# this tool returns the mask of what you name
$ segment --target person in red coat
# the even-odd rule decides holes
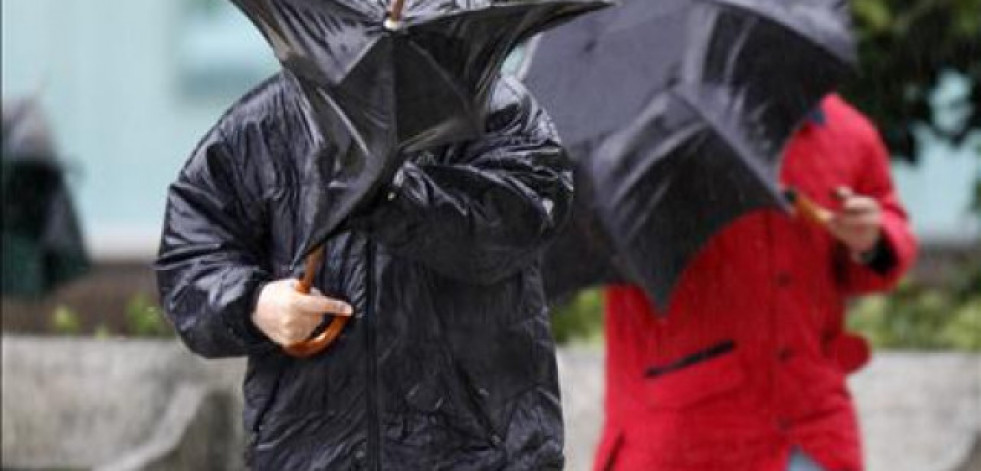
[[[889,289],[911,267],[917,245],[890,178],[887,152],[873,124],[836,95],[829,95],[789,144],[782,169],[781,182],[836,212],[827,228],[777,211],[762,211],[743,216],[711,240],[684,274],[666,312],[657,312],[640,288],[625,285],[606,289],[606,331],[607,339],[605,425],[595,464],[597,470],[686,471],[785,471],[791,469],[852,471],[863,470],[861,439],[854,405],[845,382],[846,375],[862,367],[869,360],[866,341],[845,332],[843,324],[847,300],[852,296]]]

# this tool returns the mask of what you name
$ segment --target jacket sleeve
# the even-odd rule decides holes
[[[855,295],[887,290],[892,288],[913,264],[917,251],[917,243],[910,226],[906,212],[900,201],[890,175],[890,166],[887,150],[875,130],[870,125],[864,134],[862,146],[862,164],[859,168],[863,172],[855,189],[857,193],[873,197],[878,201],[882,209],[882,238],[873,259],[860,262],[844,255],[842,275],[841,281],[846,292]]]
[[[564,221],[569,213],[572,193],[571,165],[546,114],[516,82],[503,79],[494,96],[485,135],[438,163],[407,163],[400,170],[385,201],[356,225],[395,254],[418,261],[445,275],[473,283],[488,284],[501,280],[538,260],[538,252]]]
[[[259,289],[270,279],[270,272],[261,263],[264,232],[261,215],[262,207],[244,188],[231,159],[231,152],[218,131],[214,131],[196,150],[169,191],[159,256],[155,265],[161,299],[165,312],[183,341],[192,351],[209,358],[239,356],[274,346],[251,322],[251,315]]]

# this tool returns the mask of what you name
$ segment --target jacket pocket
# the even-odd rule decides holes
[[[725,341],[666,364],[652,365],[645,373],[645,393],[654,408],[679,409],[689,407],[721,394],[734,390],[745,382],[745,373],[739,360],[734,341]]]

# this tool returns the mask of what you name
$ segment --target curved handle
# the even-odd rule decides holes
[[[402,15],[405,3],[405,0],[394,0],[392,7],[388,12],[384,21],[384,27],[390,31],[398,31],[401,27]]]
[[[400,22],[402,18],[402,14],[405,4],[405,0],[394,0],[392,8],[389,12],[389,19],[396,23]]]
[[[315,337],[283,348],[287,354],[300,359],[312,357],[322,352],[332,345],[340,335],[351,317],[338,316],[333,318],[325,330]],[[321,246],[307,257],[305,264],[304,275],[297,284],[297,292],[308,295],[311,291],[315,276],[324,259],[325,247]]]
[[[834,216],[833,212],[821,206],[809,198],[801,192],[794,188],[787,188],[784,193],[788,200],[794,207],[796,214],[805,219],[822,227],[827,228]]]

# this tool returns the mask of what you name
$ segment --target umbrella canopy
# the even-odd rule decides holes
[[[537,33],[577,15],[605,6],[609,0],[408,0],[403,9],[399,0],[232,0],[262,32],[284,67],[298,77],[310,107],[311,125],[340,145],[322,155],[309,169],[310,187],[325,189],[305,195],[302,210],[311,220],[308,239],[295,263],[331,234],[352,211],[395,174],[405,153],[478,136],[482,130],[484,110],[504,60],[516,45]]]
[[[553,117],[561,137],[573,149],[578,149],[579,168],[594,184],[594,200],[585,208],[595,210],[595,216],[604,226],[628,276],[641,284],[657,306],[664,308],[685,267],[709,238],[738,216],[755,209],[786,206],[776,182],[781,150],[800,122],[837,83],[850,73],[856,60],[845,3],[834,0],[626,0],[622,6],[580,20],[546,35],[535,47],[526,82]],[[548,284],[568,290],[572,284],[560,281]],[[594,282],[607,275],[597,273]]]
[[[309,132],[322,133],[325,145],[304,170],[304,190],[297,211],[304,216],[305,227],[298,228],[304,241],[292,264],[298,267],[306,256],[305,275],[297,287],[308,293],[323,253],[322,242],[340,228],[344,220],[372,198],[379,187],[390,182],[407,153],[480,136],[484,126],[485,110],[505,60],[515,46],[532,36],[573,17],[608,5],[608,0],[408,0],[258,0],[232,0],[262,32],[281,62],[298,80],[308,105]],[[286,350],[299,358],[314,355],[329,346],[345,326],[346,318],[335,318],[322,334]]]

